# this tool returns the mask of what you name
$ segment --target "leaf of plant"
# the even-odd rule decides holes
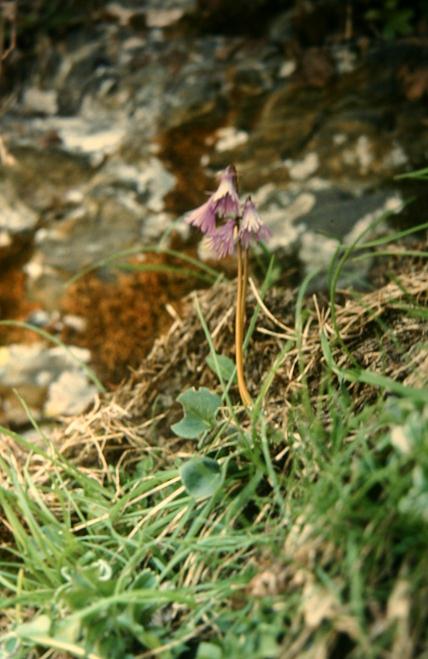
[[[190,389],[181,394],[177,400],[181,403],[185,417],[171,427],[172,431],[179,436],[188,439],[195,439],[213,426],[215,420],[215,416],[221,403],[221,398],[204,387],[198,390]]]
[[[229,357],[222,355],[216,353],[216,358],[211,354],[206,358],[206,362],[210,369],[221,379],[225,382],[228,382],[233,375],[235,370],[235,364]]]
[[[186,490],[192,497],[199,498],[205,498],[213,495],[222,483],[222,471],[220,466],[215,460],[205,457],[200,458],[198,457],[190,460],[183,464],[180,470],[180,476]]]

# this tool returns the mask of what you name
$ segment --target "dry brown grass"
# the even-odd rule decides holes
[[[261,308],[257,301],[258,294],[250,291],[247,309],[249,319],[258,305],[259,314],[246,359],[246,372],[251,393],[256,396],[263,378],[271,367],[286,340],[291,339],[295,343],[278,369],[264,403],[265,415],[273,426],[285,431],[288,415],[304,378],[314,401],[319,403],[319,387],[324,357],[320,343],[320,331],[330,338],[335,362],[342,368],[355,364],[407,384],[420,386],[427,382],[426,346],[428,331],[426,320],[408,314],[403,304],[411,298],[421,306],[428,303],[428,267],[411,258],[404,258],[394,264],[397,281],[385,283],[374,291],[357,295],[344,291],[340,292],[334,315],[341,340],[335,340],[336,332],[328,303],[323,295],[313,295],[307,298],[305,320],[299,337],[294,330],[296,291],[273,288],[267,295]],[[170,427],[177,419],[179,409],[175,402],[179,394],[188,387],[217,387],[219,381],[206,364],[209,349],[195,307],[196,297],[209,328],[217,352],[233,358],[233,304],[235,292],[234,282],[223,282],[205,291],[193,292],[182,301],[180,316],[165,334],[156,341],[150,353],[124,384],[98,401],[92,410],[74,419],[56,434],[55,443],[64,454],[71,455],[84,467],[96,466],[102,471],[107,468],[107,462],[128,459],[133,453],[152,452],[167,459],[167,454],[185,450],[185,443],[171,434]],[[348,386],[356,410],[375,397],[375,388],[365,384],[351,382]],[[232,400],[238,401],[237,393],[232,390]],[[390,329],[387,333],[382,331],[384,324]]]

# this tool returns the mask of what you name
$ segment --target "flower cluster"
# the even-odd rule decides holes
[[[198,228],[210,238],[210,244],[216,254],[220,259],[233,253],[238,242],[244,249],[248,249],[251,243],[266,240],[270,237],[270,231],[263,223],[250,196],[249,195],[241,207],[237,189],[237,174],[234,165],[229,165],[220,175],[220,182],[217,189],[204,204],[189,213],[186,222]]]

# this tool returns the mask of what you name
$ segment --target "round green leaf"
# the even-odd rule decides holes
[[[172,431],[179,436],[188,439],[195,439],[214,426],[217,411],[221,404],[221,398],[202,386],[199,390],[190,389],[181,394],[177,399],[182,405],[184,414],[183,418],[177,423],[172,426]]]
[[[194,458],[185,463],[180,470],[180,475],[185,488],[192,497],[199,498],[205,498],[213,495],[222,483],[222,471],[220,466],[215,460],[205,457],[200,458]]]

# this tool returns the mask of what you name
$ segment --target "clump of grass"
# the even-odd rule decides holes
[[[426,311],[428,284],[425,254],[387,257],[393,281],[370,293],[339,292],[335,288],[343,258],[334,261],[329,302],[306,295],[307,279],[294,297],[281,290],[267,295],[270,273],[250,306],[246,343],[254,342],[247,359],[247,373],[258,380],[260,394],[251,409],[234,402],[234,370],[227,357],[234,352],[221,331],[234,322],[223,311],[234,295],[232,284],[201,294],[193,316],[177,323],[123,390],[113,395],[102,408],[74,421],[59,438],[46,437],[39,429],[37,443],[3,428],[0,450],[0,603],[1,617],[0,656],[17,658],[74,656],[95,658],[194,657],[200,659],[247,656],[256,658],[423,656],[427,644],[428,546],[428,394],[422,366],[426,357]],[[178,415],[171,397],[197,381],[210,389],[202,394],[211,412],[189,405],[200,426],[193,438],[176,437],[169,428]],[[204,332],[209,346],[210,368],[203,366],[208,350],[201,348]],[[206,489],[197,489],[189,474],[201,477]],[[385,251],[386,240],[364,249]],[[361,257],[357,246],[345,258]],[[214,299],[223,312],[215,315]]]

